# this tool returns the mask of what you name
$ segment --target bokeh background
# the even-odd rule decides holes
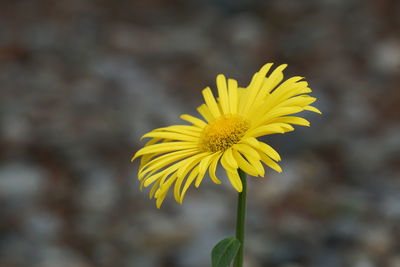
[[[315,104],[324,115],[305,114],[312,122],[312,128],[297,127],[295,132],[266,138],[282,155],[283,174],[268,170],[266,179],[249,179],[249,191],[245,265],[251,267],[334,267],[338,266],[365,267],[400,267],[400,0],[312,0],[308,1],[286,0],[275,1],[183,0],[110,1],[102,0],[0,0],[0,267],[210,267],[209,251],[217,241],[234,233],[236,194],[229,184],[215,185],[207,181],[199,189],[191,188],[182,207],[169,196],[160,210],[148,199],[147,192],[140,192],[136,177],[137,165],[130,162],[131,155],[142,145],[138,137],[153,128],[179,123],[180,113],[196,114],[195,109],[201,102],[201,88],[214,85],[218,72],[237,78],[242,86],[246,85],[254,72],[266,62],[289,63],[285,74],[306,76],[318,100]]]

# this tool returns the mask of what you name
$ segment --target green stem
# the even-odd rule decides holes
[[[239,169],[238,168],[238,172],[243,186],[243,188],[242,192],[238,194],[237,214],[236,227],[236,238],[240,241],[241,245],[237,253],[235,258],[234,265],[236,267],[241,267],[243,266],[243,262],[244,240],[245,224],[246,202],[246,197],[247,183],[246,176],[245,172]]]

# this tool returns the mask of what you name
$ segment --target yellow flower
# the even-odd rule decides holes
[[[316,99],[306,94],[312,91],[302,77],[296,76],[290,78],[283,82],[283,71],[287,65],[280,65],[267,76],[268,72],[273,64],[268,62],[253,77],[247,88],[239,88],[236,79],[226,79],[224,75],[218,75],[216,80],[219,98],[215,98],[210,88],[205,88],[202,92],[205,102],[197,108],[203,120],[186,114],[180,116],[191,125],[176,125],[156,129],[146,134],[141,138],[152,138],[143,148],[138,151],[132,159],[141,157],[138,177],[141,182],[141,188],[152,185],[150,192],[150,198],[156,197],[156,206],[160,207],[170,188],[174,185],[174,196],[177,203],[182,203],[186,192],[193,182],[197,188],[202,181],[207,170],[212,181],[218,184],[222,183],[215,174],[219,161],[225,170],[230,183],[238,192],[242,192],[242,185],[238,172],[238,167],[249,175],[263,177],[265,173],[262,163],[279,172],[283,171],[275,161],[280,161],[280,156],[273,148],[264,142],[260,142],[257,138],[266,135],[289,132],[294,130],[291,124],[306,126],[311,125],[306,119],[290,115],[305,110],[320,113],[315,107],[310,106]]]

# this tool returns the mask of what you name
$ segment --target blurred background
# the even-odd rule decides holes
[[[191,188],[182,207],[169,196],[159,211],[148,197],[148,191],[140,192],[137,177],[137,162],[131,163],[130,158],[141,145],[139,137],[154,128],[180,123],[178,116],[183,113],[196,115],[195,108],[202,102],[201,89],[215,85],[215,76],[220,73],[237,78],[242,86],[247,85],[253,73],[266,62],[289,63],[285,74],[305,76],[318,99],[316,105],[324,115],[304,114],[312,123],[312,128],[298,127],[295,132],[265,138],[281,153],[283,174],[268,170],[265,179],[249,179],[249,190],[245,266],[254,267],[333,267],[340,266],[363,267],[400,267],[400,0],[312,0],[308,1],[202,0],[95,1],[91,0],[0,0],[0,267],[210,267],[209,251],[222,238],[233,235],[237,194],[229,184],[215,185],[206,180],[199,189]]]

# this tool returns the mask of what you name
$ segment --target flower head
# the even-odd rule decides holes
[[[309,126],[310,124],[306,119],[291,115],[306,110],[319,113],[321,112],[311,105],[316,99],[308,95],[311,91],[303,77],[295,76],[283,81],[283,71],[287,65],[281,65],[267,75],[273,64],[268,62],[253,77],[249,85],[245,88],[239,88],[236,79],[226,79],[224,75],[217,75],[217,82],[218,99],[213,94],[209,86],[202,91],[205,103],[196,108],[203,119],[197,118],[187,114],[181,115],[181,119],[187,121],[191,125],[176,125],[156,129],[146,134],[141,138],[151,138],[142,149],[136,152],[132,160],[141,157],[138,177],[141,182],[141,188],[151,186],[150,198],[156,197],[156,207],[160,207],[170,188],[174,185],[174,196],[177,203],[182,203],[186,192],[193,182],[196,187],[200,185],[207,171],[212,181],[218,184],[222,182],[216,176],[216,169],[220,162],[231,184],[238,192],[242,192],[242,185],[238,172],[238,168],[252,176],[264,177],[265,172],[263,164],[279,172],[283,171],[276,162],[281,160],[279,154],[270,146],[256,138],[266,135],[289,132],[294,130],[293,125]]]

